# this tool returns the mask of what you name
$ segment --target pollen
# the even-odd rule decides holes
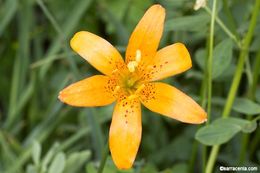
[[[138,49],[136,52],[136,57],[135,58],[137,63],[139,63],[141,60],[141,51]]]
[[[141,51],[138,49],[136,52],[135,61],[130,61],[127,65],[128,69],[131,73],[135,71],[136,69],[136,68],[141,60]]]

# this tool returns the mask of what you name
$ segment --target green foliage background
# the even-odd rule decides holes
[[[80,172],[95,173],[100,164],[106,146],[113,105],[100,108],[75,108],[61,103],[57,98],[59,91],[69,84],[84,78],[99,73],[69,48],[69,41],[75,32],[82,30],[87,30],[104,38],[117,47],[123,56],[130,34],[148,7],[155,3],[159,3],[166,8],[167,14],[164,33],[160,46],[161,48],[176,42],[183,42],[189,50],[193,60],[193,68],[187,72],[164,80],[191,96],[207,110],[211,104],[210,119],[207,125],[196,125],[184,124],[151,112],[144,108],[142,117],[143,121],[143,134],[140,149],[133,169],[126,171],[118,171],[109,156],[103,172],[108,173],[126,172],[131,173],[172,173],[203,172],[209,164],[208,159],[212,154],[211,146],[223,144],[217,154],[212,156],[217,160],[212,172],[219,172],[219,166],[258,166],[259,171],[260,155],[260,131],[257,127],[260,111],[260,88],[258,80],[260,68],[260,16],[256,15],[256,26],[249,32],[249,26],[252,21],[251,16],[259,11],[256,7],[260,0],[217,0],[213,55],[212,56],[212,74],[208,73],[209,65],[208,61],[210,46],[210,29],[212,1],[207,2],[207,7],[197,11],[193,10],[194,1],[185,0],[68,0],[0,0],[0,173],[7,173],[76,173]],[[208,81],[212,77],[212,98],[207,105],[208,96]],[[236,98],[233,105],[232,99],[227,99],[232,93],[231,85],[237,85],[238,89],[233,94]],[[233,79],[238,73],[240,69],[243,74],[235,84]],[[222,113],[229,103],[231,104],[232,110]],[[247,46],[245,42],[251,33],[251,37]],[[243,63],[240,57],[244,50]]]

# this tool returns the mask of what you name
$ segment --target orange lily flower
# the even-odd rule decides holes
[[[165,9],[159,5],[152,5],[146,12],[136,27],[130,38],[127,48],[125,62],[120,54],[110,43],[96,35],[86,31],[81,31],[75,34],[70,43],[72,49],[76,52],[103,74],[90,77],[75,83],[62,90],[59,95],[59,99],[63,102],[73,106],[86,107],[109,105],[116,100],[116,104],[114,110],[109,135],[109,145],[113,161],[119,169],[127,169],[132,167],[134,161],[140,144],[142,131],[141,116],[141,103],[150,110],[186,123],[199,124],[206,121],[207,115],[203,109],[193,100],[182,92],[175,88],[167,84],[155,81],[186,71],[192,66],[191,59],[188,51],[182,43],[176,43],[157,51],[160,39],[162,35],[165,16]]]

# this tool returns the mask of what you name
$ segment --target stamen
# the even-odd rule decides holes
[[[139,93],[145,86],[143,83],[140,87],[139,86],[135,93]]]
[[[136,62],[138,62],[138,64],[141,60],[141,51],[138,49],[136,52]]]
[[[131,95],[126,98],[130,100],[137,98],[138,96],[134,94]]]
[[[118,70],[119,69],[116,69],[112,71],[112,74],[116,73]]]
[[[128,69],[130,72],[134,72],[136,68],[138,65],[139,64],[135,61],[130,61],[127,65]]]
[[[134,72],[136,68],[141,60],[141,51],[138,49],[136,52],[136,54],[135,61],[130,61],[127,65],[128,69],[130,72]]]

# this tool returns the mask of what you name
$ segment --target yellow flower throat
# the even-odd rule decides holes
[[[123,89],[130,97],[134,97],[139,93],[142,88],[143,90],[144,85],[140,79],[140,78],[137,72],[137,68],[141,60],[141,51],[137,49],[135,59],[134,61],[129,61],[127,65],[128,72],[126,74],[122,75],[120,80],[120,84],[115,87],[115,90],[116,92],[120,90],[121,89]]]

